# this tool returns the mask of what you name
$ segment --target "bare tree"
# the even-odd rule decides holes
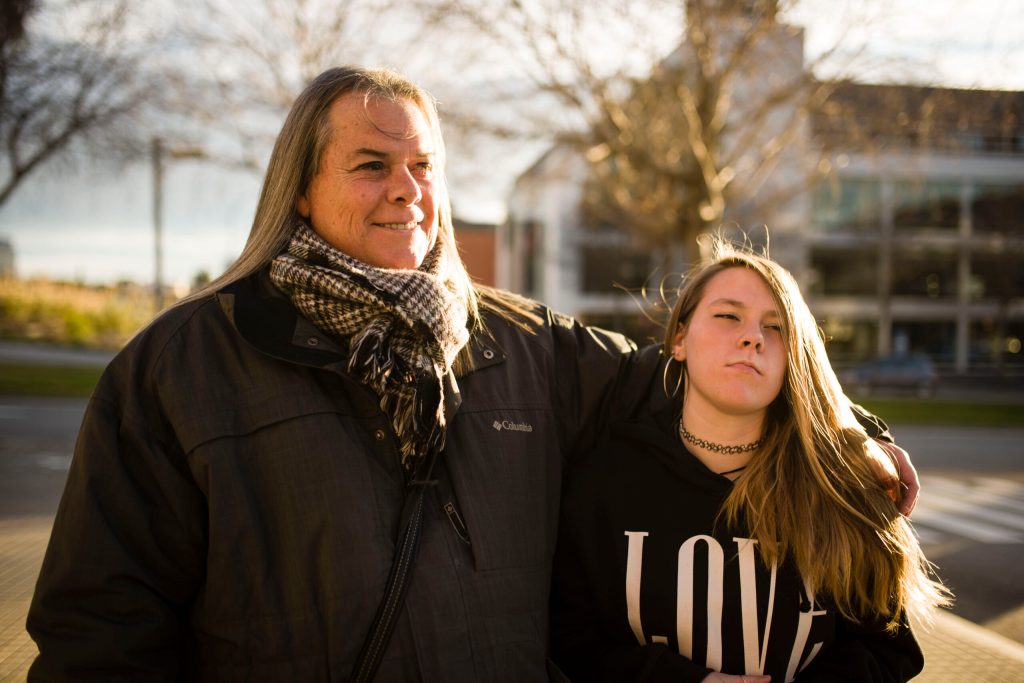
[[[24,32],[5,39],[0,47],[0,137],[3,147],[3,168],[0,172],[0,207],[25,180],[42,165],[69,151],[75,142],[86,144],[103,153],[125,153],[136,149],[135,127],[132,122],[155,92],[138,50],[131,48],[144,42],[129,21],[128,1],[78,0],[51,0],[30,11]]]
[[[676,0],[672,2],[630,3],[617,0],[510,1],[472,0],[422,0],[434,22],[488,37],[505,62],[506,78],[499,80],[485,107],[475,110],[462,122],[468,127],[511,138],[540,137],[575,148],[588,163],[583,210],[591,222],[616,224],[645,237],[653,244],[692,243],[699,234],[727,222],[763,221],[827,168],[821,148],[794,149],[808,141],[809,114],[829,98],[836,81],[815,79],[814,72],[825,64],[860,56],[840,39],[810,62],[804,61],[802,32],[783,20],[802,0]],[[864,17],[849,17],[848,28],[863,26]],[[495,110],[517,106],[517,115]]]
[[[4,46],[9,42],[21,39],[24,35],[24,22],[35,4],[34,0],[8,0],[0,5],[0,46]]]
[[[288,108],[307,83],[326,68],[351,63],[379,63],[395,65],[405,70],[414,64],[418,51],[412,40],[413,24],[404,24],[388,4],[366,0],[256,0],[244,4],[226,0],[186,0],[178,5],[177,19],[183,48],[180,63],[187,66],[187,74],[176,91],[179,101],[176,110],[185,113],[195,135],[200,134],[217,160],[260,171]]]

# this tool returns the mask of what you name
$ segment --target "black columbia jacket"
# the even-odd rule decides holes
[[[377,606],[390,569],[404,485],[394,433],[374,394],[348,376],[340,348],[297,312],[261,273],[227,287],[216,296],[170,310],[132,341],[108,366],[88,406],[28,619],[28,629],[41,649],[29,681],[337,681],[347,679]],[[539,308],[544,323],[531,336],[492,316],[485,321],[491,334],[470,341],[474,369],[458,379],[462,402],[449,427],[438,485],[429,489],[418,561],[405,603],[377,681],[534,681],[546,679],[547,600],[565,454],[589,447],[610,412],[636,403],[627,390],[609,391],[628,362],[633,379],[655,373],[656,363],[637,364],[630,342]]]

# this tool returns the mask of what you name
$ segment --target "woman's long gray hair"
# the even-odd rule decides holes
[[[464,292],[472,324],[478,320],[476,294],[458,252],[454,235],[450,202],[444,177],[445,155],[443,139],[435,100],[430,94],[399,74],[390,70],[345,66],[330,69],[317,76],[296,99],[276,140],[268,166],[248,240],[241,254],[219,277],[181,300],[179,304],[205,297],[232,282],[242,279],[264,267],[286,247],[299,217],[295,207],[297,198],[305,193],[319,169],[323,153],[331,138],[330,108],[337,99],[349,93],[362,93],[367,100],[374,98],[412,102],[423,112],[431,128],[434,144],[438,215],[438,240],[449,255],[453,270],[452,276]]]

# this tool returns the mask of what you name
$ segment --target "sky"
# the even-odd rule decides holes
[[[152,211],[152,176],[148,163],[122,169],[86,164],[74,170],[64,167],[46,168],[21,187],[6,205],[0,207],[0,239],[13,244],[19,277],[42,276],[104,284],[125,279],[151,283],[154,271],[154,245]],[[863,45],[868,54],[883,58],[896,57],[905,65],[897,72],[865,72],[863,80],[907,82],[926,77],[949,86],[1024,89],[1024,0],[890,0],[886,21],[852,38]],[[184,159],[170,163],[165,171],[163,229],[164,271],[167,282],[185,285],[201,270],[216,275],[239,253],[247,236],[261,180],[256,174],[227,170]],[[478,174],[482,182],[454,184],[451,190],[456,213],[469,220],[497,222],[504,218],[504,199],[516,174],[529,165],[540,150],[526,150],[503,158]],[[807,53],[811,57],[833,38],[847,11],[858,12],[858,0],[827,0],[835,11],[794,15],[789,21],[806,27]],[[449,166],[458,163],[458,147],[449,151]]]

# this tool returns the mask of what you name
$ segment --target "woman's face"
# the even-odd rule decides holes
[[[330,110],[331,138],[320,161],[320,168],[306,192],[297,199],[296,209],[328,243],[350,256],[370,265],[391,269],[417,269],[438,238],[438,208],[439,184],[433,166],[435,156],[433,135],[426,116],[414,102],[372,98],[367,101],[362,93],[347,93],[335,101]]]
[[[762,414],[780,392],[786,374],[787,360],[785,336],[782,329],[782,320],[768,286],[759,275],[743,267],[731,267],[713,276],[707,283],[698,304],[685,325],[680,325],[673,348],[673,357],[679,361],[685,361],[688,375],[687,408],[733,416]]]

